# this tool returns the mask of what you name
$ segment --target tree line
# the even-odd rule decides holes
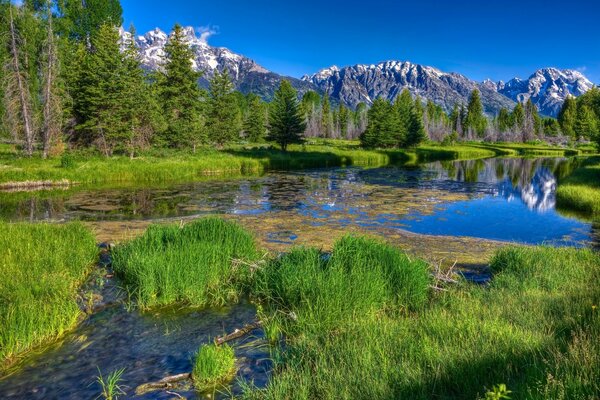
[[[457,104],[449,114],[431,101],[424,102],[404,89],[393,102],[377,98],[370,107],[362,102],[353,110],[313,91],[308,91],[300,98],[289,82],[283,81],[268,104],[255,94],[245,95],[236,90],[227,70],[212,75],[207,89],[201,88],[198,83],[202,73],[193,69],[193,51],[186,42],[182,26],[176,25],[166,44],[164,61],[158,71],[143,69],[133,27],[128,35],[121,35],[122,11],[119,0],[25,0],[19,7],[6,0],[0,0],[0,57],[3,73],[0,83],[4,94],[0,107],[0,135],[18,145],[28,157],[40,150],[43,157],[58,155],[68,147],[88,147],[97,149],[106,156],[126,154],[132,157],[151,146],[194,150],[198,147],[208,145],[220,148],[241,140],[252,142],[274,141],[283,149],[308,137],[360,139],[364,147],[413,147],[427,139],[450,143],[458,140],[523,141],[562,136],[575,140],[599,138],[600,91],[595,88],[577,99],[568,98],[557,119],[540,117],[534,104],[529,100],[511,110],[503,109],[492,119],[485,115],[479,91],[473,90],[466,106]]]

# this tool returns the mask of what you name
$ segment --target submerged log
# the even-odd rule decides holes
[[[189,373],[183,373],[179,374],[165,377],[158,381],[149,383],[143,384],[137,387],[135,391],[136,395],[142,395],[146,393],[151,391],[169,389],[173,387],[175,383],[178,383],[187,380],[191,380],[193,374]]]
[[[215,344],[218,346],[230,341],[240,338],[248,334],[254,330],[258,328],[262,327],[263,323],[262,321],[258,321],[253,323],[247,324],[240,329],[236,329],[232,332],[228,334],[215,338]]]

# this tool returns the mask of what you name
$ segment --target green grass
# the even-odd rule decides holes
[[[588,159],[568,177],[560,181],[557,191],[557,205],[560,209],[567,210],[571,210],[587,214],[594,219],[600,219],[600,157],[592,157]]]
[[[330,266],[314,259],[319,254],[314,250],[297,250],[277,264],[277,269],[263,272],[272,278],[261,285],[261,290],[272,314],[269,324],[276,324],[286,342],[284,346],[274,351],[275,371],[267,388],[246,391],[245,398],[262,399],[479,399],[502,384],[506,384],[512,399],[593,399],[600,393],[600,317],[595,306],[599,305],[600,256],[588,250],[544,248],[510,248],[498,251],[491,264],[494,277],[489,287],[463,284],[430,296],[426,305],[422,306],[423,287],[419,284],[419,295],[412,311],[407,313],[393,295],[401,287],[393,274],[368,272],[346,280],[340,278],[332,283],[326,280]],[[390,250],[353,258],[352,251],[344,250],[348,275],[372,262],[375,271],[386,271],[380,264]],[[278,317],[282,311],[295,314],[297,320]],[[305,273],[294,276],[294,266]],[[413,268],[421,268],[419,261],[412,261]],[[321,287],[321,280],[330,285]]]
[[[89,273],[97,256],[95,240],[91,233],[80,224],[55,225],[39,224],[12,224],[0,223],[0,303],[0,368],[14,360],[19,354],[57,338],[76,325],[81,313],[76,301],[77,290]]]
[[[175,225],[151,225],[144,235],[116,248],[113,252],[113,265],[115,271],[125,284],[128,291],[142,309],[181,303],[196,307],[219,306],[235,300],[240,296],[247,269],[235,266],[234,259],[255,260],[259,257],[253,236],[234,223],[225,221],[219,218],[205,218],[183,226]]]
[[[198,390],[203,391],[213,388],[232,379],[235,373],[235,357],[233,348],[226,344],[219,346],[212,344],[202,345],[196,355],[193,366],[192,377],[195,386]]]
[[[443,146],[436,144],[425,144],[416,149],[376,150],[361,149],[358,141],[314,139],[303,145],[293,145],[287,153],[262,145],[234,145],[222,151],[202,149],[195,154],[179,151],[157,149],[146,152],[132,160],[123,156],[107,158],[88,152],[70,154],[58,159],[43,160],[36,157],[30,159],[21,156],[10,146],[0,145],[0,184],[48,181],[58,182],[64,180],[81,184],[132,183],[155,183],[192,181],[209,177],[255,175],[276,169],[284,170],[355,165],[367,167],[376,167],[395,163],[419,160],[426,161],[485,158],[500,155],[538,155],[561,156],[567,154],[577,154],[580,150],[566,149],[540,145],[464,143],[453,146]]]

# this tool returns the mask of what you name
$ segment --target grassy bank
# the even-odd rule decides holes
[[[588,159],[569,176],[560,182],[557,191],[557,205],[560,209],[571,210],[587,214],[594,219],[600,219],[600,157],[595,156]]]
[[[246,392],[247,399],[395,399],[399,398],[422,399],[480,399],[497,384],[507,384],[513,399],[592,399],[600,393],[600,319],[597,308],[600,296],[596,283],[600,277],[600,256],[586,250],[541,248],[512,248],[498,252],[492,262],[494,277],[489,287],[462,284],[440,293],[429,293],[419,261],[409,261],[392,249],[344,239],[336,247],[330,260],[324,262],[315,250],[297,250],[266,270],[258,288],[271,316],[267,332],[279,332],[286,340],[285,348],[275,351],[276,371],[266,389]],[[385,265],[393,265],[405,274],[400,281]],[[294,315],[294,319],[280,317],[281,311]],[[336,252],[343,253],[338,262]],[[368,264],[376,268],[363,268]]]
[[[77,289],[85,279],[97,256],[95,240],[91,233],[80,224],[56,225],[34,224],[0,224],[0,314],[0,368],[15,358],[18,354],[58,337],[77,323],[80,313],[76,300]]]
[[[496,144],[466,143],[453,146],[443,146],[435,144],[427,144],[411,150],[362,150],[357,141],[330,140],[313,140],[307,144],[291,146],[288,153],[262,146],[236,146],[220,151],[206,149],[191,153],[157,150],[143,154],[133,159],[121,156],[106,158],[92,154],[75,153],[61,159],[23,158],[9,146],[3,145],[0,149],[0,186],[7,185],[18,187],[27,186],[45,186],[52,182],[64,184],[70,182],[85,184],[152,183],[192,181],[209,177],[255,175],[271,170],[285,170],[356,165],[372,167],[417,160],[426,161],[485,158],[500,155],[543,155],[560,156],[577,150],[518,144]]]
[[[184,226],[172,225],[153,225],[140,237],[122,246],[117,247],[113,253],[113,266],[115,271],[125,284],[130,294],[143,309],[180,303],[198,307],[223,305],[237,300],[244,285],[247,270],[241,262],[238,269],[234,260],[252,261],[258,259],[258,253],[252,236],[236,224],[217,218],[206,218]]]

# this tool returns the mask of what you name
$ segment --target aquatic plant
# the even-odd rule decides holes
[[[193,366],[192,377],[194,384],[198,390],[203,391],[213,388],[232,379],[235,373],[235,357],[233,348],[227,344],[218,346],[214,344],[207,344],[200,347],[196,355]]]
[[[97,397],[100,398],[101,397],[106,400],[118,400],[119,395],[124,395],[126,394],[122,387],[118,384],[123,380],[121,378],[126,368],[119,369],[112,372],[105,378],[103,376],[99,368],[98,369],[98,375],[96,381],[101,387],[101,394]]]
[[[242,263],[233,263],[234,259],[255,260],[259,257],[253,236],[235,223],[214,217],[209,217],[184,225],[152,225],[142,236],[113,250],[113,266],[115,271],[124,282],[128,291],[140,307],[145,308],[181,303],[199,307],[223,305],[238,299],[249,273],[249,269]]]
[[[76,301],[77,290],[86,278],[96,259],[98,252],[94,238],[88,229],[77,223],[58,225],[21,223],[17,224],[0,223],[0,277],[0,328],[0,366],[21,353],[60,336],[76,324],[81,314]]]

